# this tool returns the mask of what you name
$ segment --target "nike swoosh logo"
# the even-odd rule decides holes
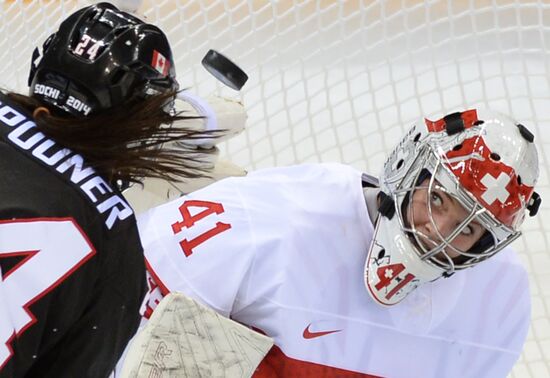
[[[322,331],[318,332],[312,332],[308,329],[311,325],[311,323],[304,329],[303,334],[303,338],[306,339],[311,339],[327,335],[333,333],[340,332],[341,330]]]

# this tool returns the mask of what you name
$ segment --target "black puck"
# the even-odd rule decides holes
[[[518,123],[516,126],[517,126],[522,137],[528,141],[529,143],[533,143],[534,141],[534,135],[523,125]]]
[[[248,77],[246,73],[234,63],[223,55],[214,50],[209,50],[202,60],[202,64],[208,72],[209,72],[226,85],[235,90],[240,90],[244,85],[248,79]]]

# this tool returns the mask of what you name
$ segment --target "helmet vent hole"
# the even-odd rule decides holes
[[[382,259],[385,255],[385,249],[381,249],[379,252],[377,257],[379,258],[377,259]]]
[[[402,159],[398,161],[396,168],[399,169],[403,166],[404,162],[404,160]]]
[[[420,140],[421,134],[422,133],[417,133],[414,138],[413,141],[416,143]]]
[[[521,176],[518,175],[517,177],[517,181],[518,185],[522,185],[522,181]]]
[[[493,153],[490,154],[490,158],[494,161],[500,161],[501,158],[499,154],[493,152]]]
[[[463,146],[462,144],[458,144],[454,146],[452,150],[455,151],[456,151],[460,150]]]
[[[482,120],[478,120],[474,122],[473,125],[474,126],[476,126],[484,124],[484,121]]]

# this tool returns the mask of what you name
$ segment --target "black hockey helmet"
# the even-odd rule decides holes
[[[43,57],[37,64],[35,62],[39,56],[38,48],[34,50],[29,79],[30,95],[64,110],[72,115],[81,117],[119,105],[132,98],[178,89],[172,53],[166,36],[158,27],[148,24],[108,3],[100,3],[82,9],[74,13],[61,23],[58,31],[50,36],[43,44]]]

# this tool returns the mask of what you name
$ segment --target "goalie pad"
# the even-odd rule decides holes
[[[273,345],[273,340],[219,314],[180,293],[170,293],[160,303],[147,324],[132,340],[120,375],[124,378],[167,377],[251,377],[258,365]]]

